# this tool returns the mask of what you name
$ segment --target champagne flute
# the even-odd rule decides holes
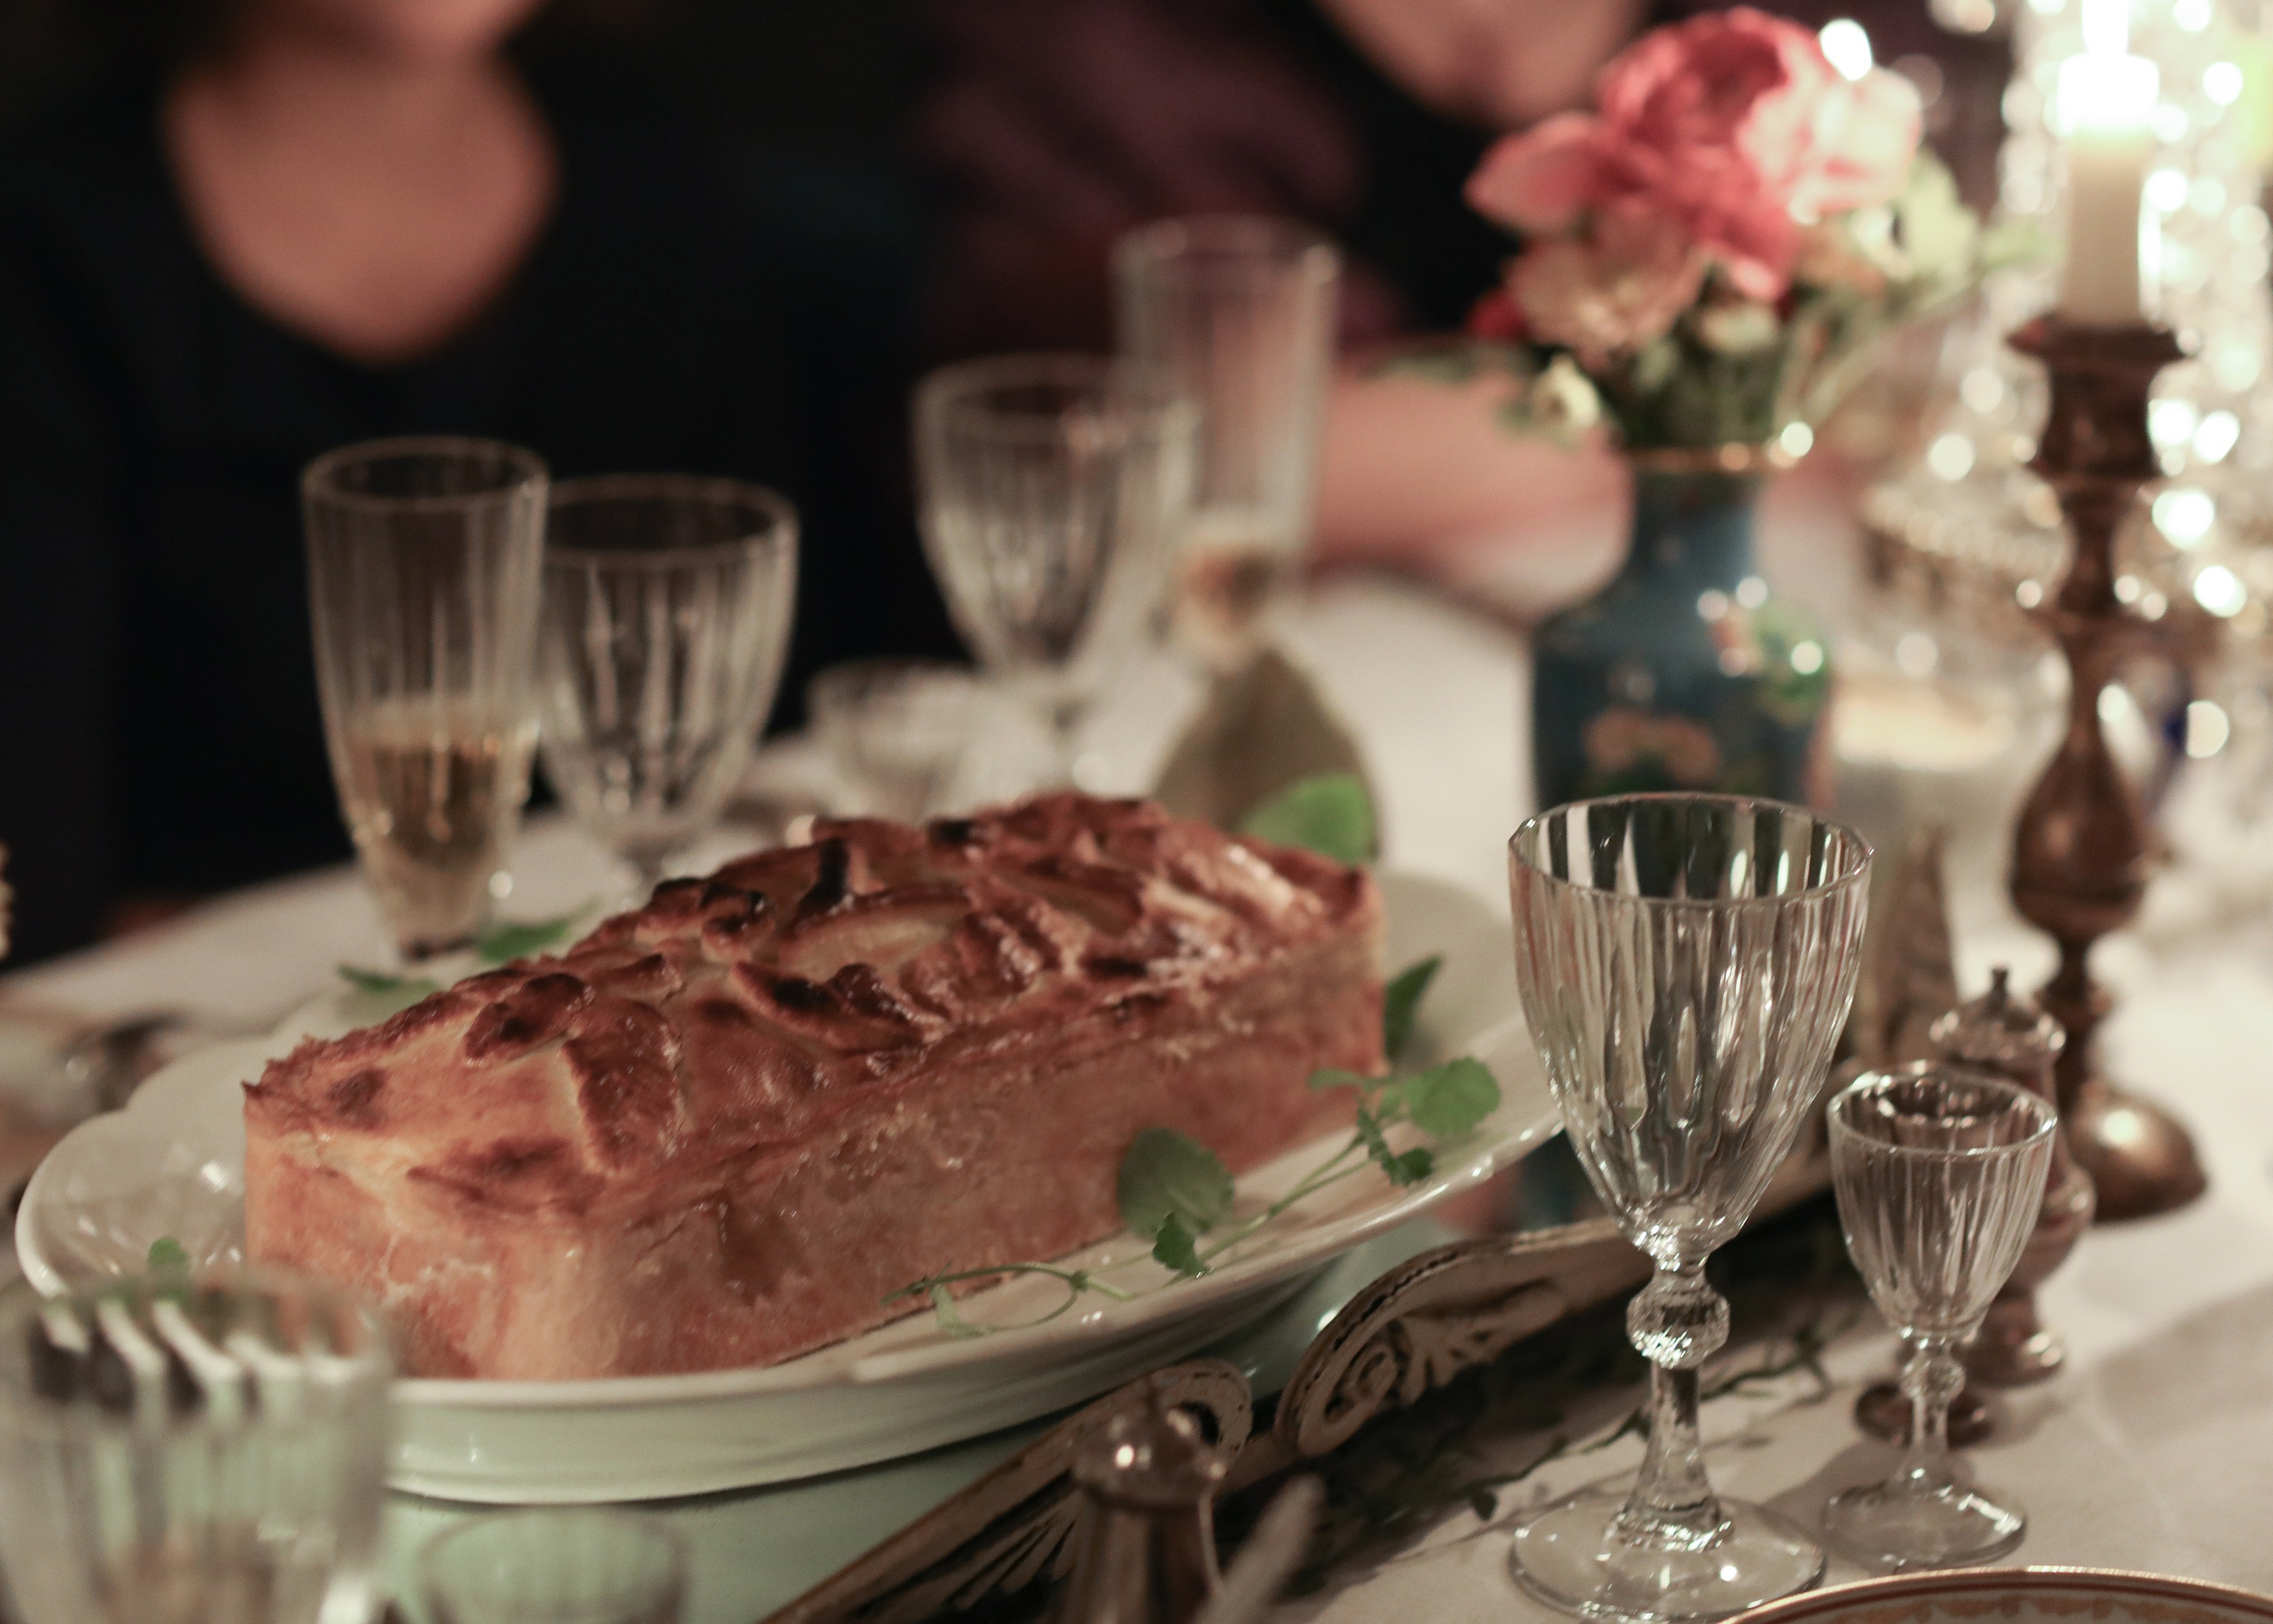
[[[371,442],[338,449],[311,463],[301,480],[320,693],[334,777],[365,875],[404,958],[413,962],[470,943],[511,884],[503,869],[526,796],[535,733],[534,653],[548,472],[529,451],[486,440],[423,438]]]
[[[1195,510],[1173,565],[1172,604],[1174,633],[1199,661],[1220,676],[1239,670],[1258,652],[1271,619],[1300,579],[1310,536],[1327,388],[1333,363],[1340,254],[1324,236],[1292,220],[1266,217],[1216,216],[1160,220],[1123,236],[1113,251],[1116,323],[1121,353],[1165,371],[1202,409]]]
[[[1048,725],[1055,748],[1054,779],[1074,781],[1073,735],[1090,705],[1138,642],[1161,590],[1170,547],[1185,525],[1192,487],[1198,412],[1161,375],[1130,362],[1077,355],[1023,355],[966,363],[933,372],[916,389],[915,444],[924,547],[956,622],[985,668],[1033,706]]]
[[[2025,1532],[2025,1515],[2010,1502],[1960,1483],[1952,1469],[1946,1432],[1949,1405],[1965,1382],[1958,1350],[1977,1332],[1992,1303],[2016,1264],[2034,1227],[2052,1161],[2058,1117],[2049,1102],[1984,1072],[1924,1061],[1889,1073],[1865,1073],[1841,1093],[1829,1108],[1829,1138],[1836,1198],[1849,1249],[1883,1317],[1903,1335],[1909,1350],[1901,1383],[1912,1400],[1913,1422],[1907,1454],[1891,1479],[1834,1495],[1826,1511],[1826,1530],[1835,1545],[1864,1560],[1899,1568],[1934,1568],[1992,1560],[2017,1548]]]
[[[566,481],[554,487],[547,536],[540,651],[546,775],[581,823],[635,871],[641,900],[663,876],[669,861],[711,828],[747,765],[778,688],[795,605],[797,525],[793,507],[772,491],[728,480],[671,475],[627,475]]]
[[[1698,1430],[1699,1369],[1728,1336],[1728,1306],[1703,1274],[1709,1253],[1739,1231],[1800,1134],[1818,1094],[1857,979],[1871,853],[1861,838],[1798,807],[1738,797],[1669,795],[1619,797],[1559,806],[1525,823],[1511,841],[1511,885],[1519,990],[1573,1150],[1606,1208],[1656,1267],[1651,1284],[1628,1304],[1629,1337],[1652,1365],[1649,1446],[1638,1477],[1625,1496],[1585,1492],[1540,1509],[1517,1525],[1510,1561],[1517,1582],[1543,1602],[1586,1617],[1692,1621],[1723,1617],[1813,1585],[1823,1570],[1823,1551],[1800,1527],[1766,1509],[1719,1499],[1707,1480]]]

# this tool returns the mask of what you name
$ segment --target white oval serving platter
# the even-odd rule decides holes
[[[1176,1282],[1127,1233],[1060,1262],[1110,1274],[1132,1301],[1089,1295],[1053,1319],[1065,1291],[1047,1279],[1018,1278],[962,1300],[964,1319],[996,1328],[983,1335],[949,1335],[928,1311],[779,1366],[677,1375],[550,1382],[415,1379],[400,1381],[393,1487],[456,1501],[511,1503],[646,1500],[788,1481],[915,1454],[1066,1407],[1239,1332],[1284,1302],[1333,1256],[1489,1176],[1551,1135],[1559,1121],[1517,1005],[1508,928],[1476,896],[1438,881],[1384,875],[1390,968],[1440,953],[1445,963],[1422,1007],[1408,1065],[1473,1053],[1499,1080],[1501,1105],[1470,1137],[1442,1150],[1430,1178],[1398,1189],[1372,1168],[1328,1186],[1274,1220],[1203,1278]],[[205,1049],[154,1075],[124,1110],[80,1125],[48,1156],[29,1184],[16,1224],[17,1253],[32,1283],[52,1294],[141,1268],[154,1241],[170,1236],[201,1265],[242,1256],[243,1085],[305,1035],[342,1033],[374,1017],[370,1002],[345,992],[305,1010],[266,1038]],[[1339,1147],[1331,1138],[1295,1151],[1239,1179],[1237,1212],[1257,1211]]]
[[[1744,1624],[2273,1624],[2273,1596],[2189,1579],[2139,1573],[2084,1568],[2034,1567],[2019,1569],[1969,1569],[1897,1575],[1844,1584],[1775,1602],[1741,1615]]]

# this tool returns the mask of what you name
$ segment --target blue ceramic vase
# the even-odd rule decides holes
[[[1631,547],[1621,572],[1593,598],[1545,619],[1535,632],[1532,720],[1534,782],[1540,808],[1590,796],[1656,790],[1715,790],[1818,804],[1826,788],[1829,645],[1810,615],[1772,594],[1754,562],[1755,506],[1771,467],[1765,454],[1738,447],[1728,450],[1643,452],[1630,456],[1634,497]]]

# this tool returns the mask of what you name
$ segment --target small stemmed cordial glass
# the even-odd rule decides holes
[[[1857,985],[1872,853],[1857,835],[1793,805],[1738,797],[1674,795],[1619,797],[1559,806],[1524,824],[1510,844],[1517,968],[1523,1002],[1575,1153],[1624,1234],[1654,1262],[1654,1278],[1628,1309],[1629,1336],[1653,1366],[1648,1454],[1629,1493],[1586,1491],[1536,1510],[1517,1525],[1510,1563],[1518,1583],[1543,1602],[1588,1617],[1643,1620],[1715,1620],[1809,1587],[1821,1575],[1824,1553],[1808,1533],[1776,1512],[1718,1498],[1707,1477],[1698,1427],[1699,1369],[1728,1336],[1728,1305],[1703,1275],[1708,1255],[1740,1230],[1806,1124]]]
[[[1825,1532],[1840,1550],[1869,1563],[1897,1569],[1944,1567],[1992,1560],[2013,1550],[2023,1540],[2026,1520],[2018,1507],[1960,1481],[1945,1436],[1949,1406],[1965,1382],[1958,1351],[1976,1331],[2029,1240],[2044,1194],[2057,1127],[2057,1114],[2046,1100],[1984,1073],[1928,1061],[1889,1073],[1864,1074],[1829,1107],[1829,1139],[1837,1201],[1849,1249],[1883,1317],[1905,1337],[1909,1351],[1901,1382],[1913,1405],[1912,1440],[1898,1470],[1884,1483],[1844,1491],[1829,1501]]]

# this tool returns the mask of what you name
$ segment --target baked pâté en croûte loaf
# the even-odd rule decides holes
[[[923,1305],[885,1296],[933,1274],[1060,1256],[1115,1232],[1117,1165],[1144,1128],[1180,1129],[1240,1171],[1350,1119],[1350,1099],[1306,1086],[1317,1068],[1380,1071],[1382,904],[1365,872],[1168,816],[1153,805],[1063,794],[922,828],[866,820],[819,823],[810,844],[738,860],[707,880],[672,881],[566,952],[473,977],[369,1030],[301,1046],[246,1089],[248,1252],[364,1292],[398,1316],[413,1374],[551,1380],[776,1363]]]

